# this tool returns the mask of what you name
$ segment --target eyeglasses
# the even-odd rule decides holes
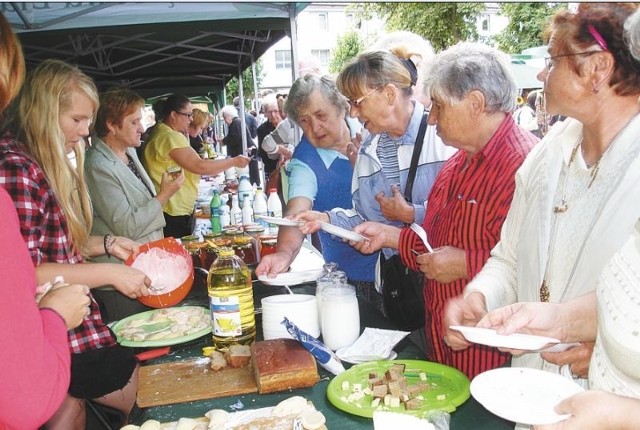
[[[350,106],[358,108],[360,107],[362,102],[368,97],[376,91],[382,88],[383,87],[378,87],[373,89],[369,92],[363,96],[355,100],[347,99],[348,102]]]
[[[174,111],[177,113],[181,115],[185,116],[189,118],[192,118],[192,114],[193,115],[190,111],[190,113],[185,113],[177,111]]]
[[[265,112],[267,115],[274,114],[278,114],[279,112],[279,110],[269,110]]]
[[[549,56],[544,58],[545,64],[546,69],[551,69],[554,65],[554,60],[558,58],[565,57],[583,55],[590,55],[602,52],[603,51],[584,51],[586,52],[573,53],[556,55],[554,56]]]

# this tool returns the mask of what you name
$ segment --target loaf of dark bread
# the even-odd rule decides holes
[[[251,347],[251,357],[258,391],[262,394],[313,386],[319,379],[315,358],[298,341],[291,339],[273,339],[265,341],[255,342]]]

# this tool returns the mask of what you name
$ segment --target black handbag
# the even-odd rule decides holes
[[[397,253],[387,260],[381,251],[380,256],[381,285],[384,310],[386,317],[400,329],[407,331],[412,331],[425,326],[425,311],[423,294],[424,278],[422,272],[416,272],[404,265]],[[425,109],[412,155],[411,163],[404,192],[405,199],[411,203],[411,198],[414,180],[426,130],[427,120],[427,112]]]

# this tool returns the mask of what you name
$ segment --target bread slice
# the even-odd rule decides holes
[[[227,367],[227,362],[225,359],[224,355],[220,352],[216,350],[215,350],[211,352],[210,359],[210,368],[215,371],[218,371],[226,367]]]
[[[233,368],[237,368],[244,367],[248,365],[251,359],[251,350],[249,346],[245,345],[231,345],[228,350],[225,354],[224,357],[229,366]]]

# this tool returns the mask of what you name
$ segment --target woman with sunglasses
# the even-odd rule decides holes
[[[545,67],[537,77],[544,83],[547,111],[551,114],[561,114],[569,117],[552,127],[541,143],[534,148],[517,174],[515,195],[498,243],[484,267],[467,287],[462,297],[450,302],[445,317],[445,325],[474,325],[486,312],[516,302],[564,302],[594,290],[598,278],[605,264],[630,235],[640,215],[640,207],[635,198],[640,192],[640,107],[638,103],[640,92],[640,62],[633,57],[624,35],[624,22],[637,8],[637,4],[597,4],[581,3],[576,12],[562,10],[554,16],[547,31],[549,56]],[[593,342],[584,344],[560,353],[526,354],[514,358],[512,365],[539,368],[586,378]],[[457,351],[470,346],[458,331],[448,330],[444,339]]]
[[[344,68],[336,79],[337,87],[349,101],[351,117],[357,117],[369,133],[359,150],[354,167],[352,189],[353,208],[336,209],[326,212],[302,212],[298,218],[307,221],[323,221],[351,230],[357,225],[368,220],[401,227],[407,223],[422,223],[425,215],[424,203],[436,177],[445,161],[456,151],[452,148],[446,147],[436,133],[435,126],[426,126],[411,195],[411,204],[405,200],[404,193],[414,149],[421,125],[427,121],[428,111],[422,103],[412,98],[418,75],[415,61],[421,60],[420,54],[411,51],[404,45],[397,45],[391,50],[374,50],[361,54]],[[364,286],[358,289],[359,294],[375,303],[381,304],[380,294]],[[319,229],[319,223],[307,223],[302,230],[306,235]],[[385,248],[381,251],[387,260],[397,254],[396,250]]]
[[[238,155],[232,158],[220,159],[202,159],[190,145],[188,137],[188,130],[192,120],[192,104],[187,97],[175,94],[168,97],[159,108],[160,116],[162,120],[154,129],[150,136],[144,152],[144,164],[155,187],[157,192],[161,191],[162,178],[167,169],[178,166],[183,169],[185,177],[183,185],[163,206],[163,210],[166,223],[164,230],[164,237],[180,237],[192,234],[193,224],[193,211],[198,192],[198,184],[200,180],[200,175],[216,175],[231,167],[246,167],[250,161],[249,157]]]

